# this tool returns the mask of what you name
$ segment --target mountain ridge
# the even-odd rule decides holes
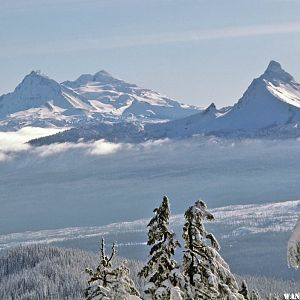
[[[80,128],[56,134],[55,136],[31,142],[36,145],[55,142],[76,142],[76,138],[86,140],[91,140],[104,139],[114,142],[132,142],[137,143],[149,140],[162,139],[166,138],[175,139],[187,138],[196,135],[213,135],[225,137],[251,137],[292,138],[300,136],[300,86],[290,74],[283,70],[280,64],[275,61],[271,61],[263,74],[253,80],[241,98],[233,106],[219,109],[213,103],[204,110],[192,115],[158,124],[147,123],[141,128],[138,124],[123,122],[112,123],[106,122],[89,127]]]
[[[194,135],[211,135],[235,137],[276,136],[285,137],[299,137],[300,119],[300,85],[289,73],[284,70],[278,62],[272,60],[262,74],[253,80],[240,99],[232,106],[219,109],[213,103],[205,109],[182,104],[172,99],[146,88],[141,88],[136,85],[114,77],[106,71],[102,70],[94,74],[83,74],[73,81],[66,81],[59,83],[46,76],[34,71],[24,77],[22,81],[13,92],[0,97],[0,130],[10,128],[17,129],[26,126],[55,127],[68,127],[73,129],[59,133],[55,136],[60,142],[67,141],[77,142],[76,138],[85,140],[98,139],[105,139],[115,142],[142,142],[147,140],[169,138],[173,139],[190,137]],[[51,142],[56,142],[51,137]],[[43,137],[44,142],[48,139]]]
[[[0,129],[10,129],[14,130],[27,126],[31,126],[38,123],[43,127],[52,126],[70,127],[75,127],[83,124],[100,122],[104,120],[114,121],[127,119],[136,120],[143,122],[155,122],[166,121],[191,115],[200,110],[200,107],[185,105],[151,90],[139,87],[135,85],[114,77],[107,72],[103,70],[93,74],[86,74],[80,75],[75,81],[65,81],[60,83],[39,72],[33,71],[27,75],[23,79],[13,92],[0,96]]]

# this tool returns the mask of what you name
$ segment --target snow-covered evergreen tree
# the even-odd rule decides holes
[[[186,277],[187,284],[186,289],[186,299],[202,299],[209,300],[213,299],[236,300],[245,300],[244,296],[239,292],[237,283],[227,264],[218,252],[220,247],[213,234],[207,233],[203,223],[205,219],[213,221],[214,217],[208,210],[204,201],[198,200],[195,205],[189,208],[185,213],[186,222],[183,229],[183,238],[185,241],[185,250],[183,262],[183,273]]]
[[[113,244],[112,248],[112,252],[110,256],[106,255],[105,250],[105,246],[104,239],[102,239],[100,255],[100,262],[95,271],[87,268],[86,271],[90,276],[90,280],[88,282],[88,286],[85,291],[85,298],[88,300],[92,299],[107,300],[113,300],[140,299],[138,291],[137,291],[133,282],[129,277],[129,269],[123,263],[121,266],[114,268],[112,264],[112,260],[116,253],[115,244]]]
[[[273,295],[270,295],[268,300],[281,300],[281,297],[277,294]]]
[[[173,258],[176,249],[179,245],[179,243],[175,238],[175,234],[169,229],[170,215],[169,199],[164,195],[162,203],[158,208],[154,209],[155,214],[148,224],[148,245],[152,246],[150,253],[150,258],[144,268],[140,271],[139,276],[145,279],[146,283],[144,291],[146,295],[147,299],[164,299],[168,300],[172,299],[180,299],[182,293],[179,287],[180,283],[183,279],[179,270],[176,262]]]
[[[62,299],[83,300],[82,293],[86,286],[87,276],[82,271],[87,266],[91,266],[96,269],[98,262],[98,257],[94,253],[73,249],[58,248],[53,246],[37,244],[38,245],[19,246],[15,248],[8,249],[0,254],[0,300],[20,300],[37,299],[41,300],[58,299]],[[263,300],[282,300],[282,291],[297,291],[299,288],[299,280],[287,280],[263,277],[245,275],[241,277],[235,276],[241,281],[246,280],[249,290],[258,289]],[[145,264],[134,260],[128,260],[126,264],[130,270],[130,277],[134,280],[136,287],[142,289],[143,281],[138,279],[137,274]],[[122,259],[116,255],[113,264],[118,265],[122,265]],[[174,290],[174,293],[171,295],[172,299],[179,299],[175,293],[179,291]]]
[[[132,299],[132,300],[136,299],[140,299],[139,294],[135,287],[133,280],[129,277],[129,270],[127,266],[126,266],[124,262],[123,264],[115,269],[116,274],[115,281],[111,283],[110,294],[110,299],[122,300],[125,299],[127,300]]]
[[[253,290],[250,297],[250,300],[262,300],[262,298],[260,296],[259,292],[257,290]]]
[[[300,217],[297,223],[289,240],[288,245],[288,265],[296,269],[299,268],[300,264]]]
[[[241,286],[241,288],[239,292],[241,294],[244,296],[245,300],[250,300],[249,297],[249,290],[247,285],[245,281],[243,279]]]

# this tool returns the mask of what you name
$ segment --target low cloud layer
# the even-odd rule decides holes
[[[169,195],[174,213],[180,213],[198,198],[203,197],[211,208],[232,204],[258,203],[294,199],[299,199],[300,191],[299,185],[300,151],[300,141],[294,140],[271,141],[267,140],[225,140],[200,136],[179,141],[169,140],[157,141],[140,144],[113,144],[102,140],[89,143],[65,144],[56,144],[39,147],[24,146],[24,141],[33,137],[31,129],[26,128],[30,132],[3,133],[0,145],[0,195],[0,228],[5,232],[19,232],[23,230],[36,230],[80,226],[100,225],[127,220],[132,220],[149,216],[149,212],[160,202],[162,195]]]
[[[45,128],[25,127],[15,132],[0,132],[0,161],[12,158],[16,153],[20,152],[29,151],[31,147],[25,143],[32,139],[49,135],[57,133],[62,130],[51,128]]]
[[[0,161],[11,160],[19,154],[26,152],[42,157],[46,157],[65,152],[70,150],[83,149],[85,154],[92,155],[105,155],[113,153],[119,150],[123,146],[120,144],[114,144],[106,142],[102,140],[91,143],[79,143],[75,144],[71,143],[54,144],[40,147],[33,147],[26,143],[32,139],[33,139],[50,135],[63,131],[61,129],[47,128],[24,127],[20,130],[15,132],[0,132]]]

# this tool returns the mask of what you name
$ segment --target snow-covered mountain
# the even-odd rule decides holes
[[[113,77],[105,71],[101,71],[93,75],[88,74],[82,75],[75,81],[66,81],[61,84],[37,72],[32,72],[26,76],[13,92],[0,97],[0,127],[7,129],[14,129],[26,126],[76,126],[89,123],[97,123],[104,120],[116,121],[117,120],[136,120],[144,122],[149,122],[166,121],[184,117],[191,115],[199,111],[198,107],[181,104],[175,101],[151,90],[140,88],[135,85]]]
[[[19,128],[30,125],[43,127],[54,126],[63,126],[74,123],[79,120],[87,116],[86,114],[91,108],[91,106],[81,100],[79,96],[75,94],[70,90],[44,75],[33,71],[25,77],[12,93],[0,96],[0,127],[7,129],[12,129]]]
[[[217,109],[215,104],[211,104],[208,108],[190,116],[163,123],[150,123],[141,125],[133,122],[105,123],[59,133],[50,138],[44,138],[34,142],[38,144],[42,143],[63,142],[70,141],[75,142],[79,139],[88,140],[95,139],[106,139],[110,141],[133,142],[139,142],[151,139],[175,138],[183,138],[192,136],[197,134],[236,137],[278,137],[283,138],[296,137],[300,136],[300,86],[290,74],[283,70],[278,62],[271,61],[263,74],[252,81],[252,82],[242,97],[234,106]]]
[[[300,133],[297,129],[300,124],[300,84],[296,82],[292,76],[282,69],[278,62],[271,61],[263,74],[259,77],[254,79],[242,97],[233,107],[229,107],[225,109],[217,110],[214,103],[204,111],[194,115],[179,120],[175,120],[162,125],[156,132],[156,136],[177,137],[190,136],[194,134],[208,134],[238,136],[252,136],[284,133],[294,135],[299,135]]]
[[[151,90],[141,88],[134,84],[131,84],[119,79],[113,77],[105,71],[101,71],[93,75],[88,74],[82,75],[76,80],[63,82],[62,85],[72,90],[78,95],[79,95],[96,110],[102,113],[109,113],[115,116],[121,116],[124,118],[130,117],[132,119],[140,118],[151,119],[159,119],[166,120],[181,118],[198,112],[199,108],[182,104]]]
[[[259,129],[284,125],[300,121],[300,84],[296,82],[292,76],[283,70],[278,62],[271,61],[265,72],[258,78],[253,81],[242,97],[234,107],[226,114],[219,119],[223,120],[219,124],[215,126],[218,129],[222,128],[224,130],[238,130],[251,131]]]
[[[263,74],[252,81],[250,85],[239,101],[234,106],[218,109],[213,103],[206,109],[201,110],[195,107],[184,105],[150,90],[141,88],[135,85],[113,77],[105,71],[101,71],[93,75],[88,74],[82,75],[74,81],[66,81],[61,84],[47,77],[36,72],[29,73],[17,87],[14,92],[0,97],[0,128],[20,128],[28,125],[45,127],[54,126],[72,127],[72,129],[48,138],[43,138],[36,143],[47,143],[83,140],[91,140],[104,139],[115,142],[141,142],[151,139],[174,138],[184,138],[199,134],[238,137],[300,137],[300,86],[290,74],[283,70],[278,62],[271,61]]]

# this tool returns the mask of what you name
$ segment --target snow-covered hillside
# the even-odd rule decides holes
[[[151,90],[140,88],[136,85],[127,83],[113,77],[105,71],[101,71],[93,75],[81,75],[76,81],[66,81],[61,84],[38,72],[33,71],[25,77],[12,93],[0,96],[0,129],[5,130],[17,129],[27,126],[53,127],[54,126],[60,127],[71,126],[77,127],[83,124],[98,123],[104,120],[116,121],[117,120],[138,120],[143,122],[154,121],[166,121],[184,117],[198,112],[199,108],[192,106],[184,105]]]
[[[276,233],[285,232],[290,233],[297,221],[300,209],[300,199],[293,201],[289,201],[261,204],[235,205],[227,206],[214,209],[212,211],[216,218],[215,225],[210,225],[219,229],[222,238],[227,238],[266,233]],[[73,227],[57,229],[37,231],[30,231],[0,235],[0,250],[14,247],[19,245],[40,244],[46,244],[93,237],[98,237],[110,235],[144,232],[148,231],[146,229],[149,219],[140,219],[135,221],[116,223],[102,226],[82,227]],[[172,216],[170,225],[174,228],[181,228],[184,223],[184,216],[182,214]],[[146,244],[145,240],[138,243],[139,245]],[[131,243],[134,245],[133,241],[128,241],[128,247]]]
[[[300,200],[260,204],[234,205],[217,208],[212,211],[216,218],[215,222],[206,224],[207,228],[216,235],[221,242],[222,255],[228,260],[233,269],[240,274],[248,274],[288,279],[299,280],[299,273],[288,268],[286,257],[287,240],[299,216]],[[33,245],[38,244],[57,245],[65,247],[78,247],[85,250],[98,251],[99,239],[104,236],[109,244],[114,241],[118,240],[118,253],[124,257],[145,260],[149,250],[146,244],[148,219],[141,219],[136,221],[115,223],[101,226],[95,226],[73,227],[13,233],[0,235],[0,250],[8,250],[20,245]],[[181,214],[171,217],[171,226],[179,239],[182,233],[182,227],[184,223],[184,216]],[[246,254],[247,260],[243,259]]]

